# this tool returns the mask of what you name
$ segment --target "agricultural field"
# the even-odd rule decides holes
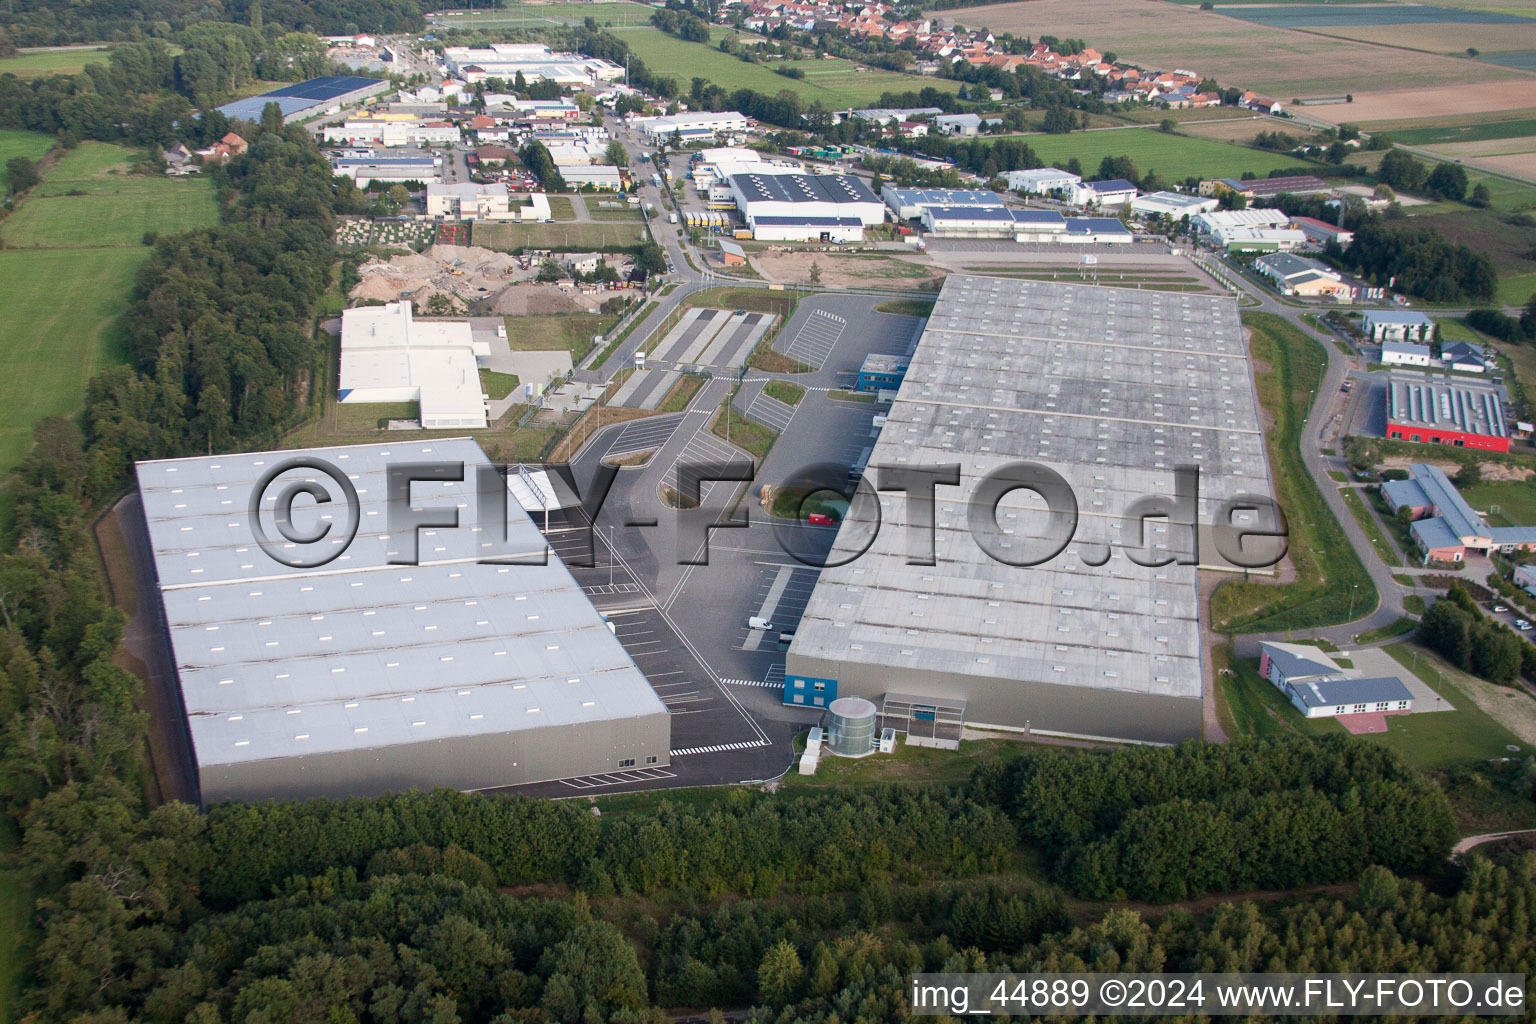
[[[48,416],[69,416],[79,412],[87,380],[103,366],[123,360],[115,325],[124,308],[136,274],[148,254],[143,247],[0,251],[0,278],[6,285],[5,316],[0,319],[0,402],[8,413],[0,427],[0,473],[8,473],[30,449],[33,424]]]
[[[1480,54],[1477,59],[1483,62],[1514,69],[1529,71],[1536,71],[1536,50],[1511,50],[1513,51]]]
[[[1038,134],[1020,136],[1046,164],[1064,163],[1074,157],[1080,161],[1086,174],[1091,175],[1105,156],[1130,156],[1141,173],[1154,169],[1164,181],[1176,181],[1188,177],[1239,177],[1247,170],[1263,178],[1272,170],[1307,165],[1307,161],[1293,155],[1266,151],[1209,139],[1139,128],[1100,130],[1057,135]],[[1262,129],[1258,123],[1250,127],[1250,137]]]
[[[648,24],[653,9],[643,4],[622,2],[558,3],[520,3],[517,7],[495,11],[475,10],[444,12],[434,16],[433,23],[452,28],[503,27],[534,23],[540,21],[559,24],[579,23],[590,16],[601,26],[623,27],[627,25]]]
[[[37,161],[46,154],[55,141],[52,137],[40,133],[9,129],[0,129],[0,193],[8,192],[10,187],[5,168],[7,162],[16,157],[27,157]]]
[[[1386,46],[1459,56],[1471,49],[1483,51],[1528,51],[1536,47],[1536,20],[1509,13],[1393,3],[1362,6],[1289,4],[1281,7],[1245,7],[1225,12],[1230,16],[1278,29],[1295,29]]]
[[[1237,17],[1247,7],[1233,6],[1211,11],[1170,3],[1146,3],[1135,0],[1032,0],[935,13],[963,24],[1036,37],[1047,33],[1083,39],[1095,47],[1147,67],[1169,68],[1190,66],[1226,85],[1253,88],[1286,99],[1324,95],[1354,95],[1354,106],[1317,111],[1321,116],[1362,122],[1358,107],[1375,96],[1383,84],[1404,80],[1404,55],[1390,48],[1283,28],[1256,30],[1253,23]],[[1488,84],[1502,85],[1486,93],[1452,91],[1442,103],[1458,113],[1536,107],[1536,79],[1505,69],[1461,58],[1425,54],[1412,57],[1411,74],[1414,85],[1423,89]],[[1420,116],[1418,108],[1385,100],[1375,104],[1375,118]]]
[[[198,178],[180,179],[129,174],[131,151],[123,147],[87,141],[65,155],[49,170],[43,183],[0,226],[0,236],[7,248],[71,249],[110,246],[141,246],[147,231],[170,233],[216,224],[217,212],[209,180]]]
[[[104,63],[108,60],[108,48],[97,46],[81,46],[62,49],[19,50],[14,56],[0,58],[0,74],[13,74],[22,79],[57,74],[78,74],[87,64]]]
[[[1394,143],[1408,146],[1430,147],[1439,144],[1464,144],[1532,137],[1536,135],[1536,118],[1524,118],[1449,125],[1437,125],[1388,131]]]
[[[8,471],[29,449],[33,424],[42,417],[77,413],[87,380],[103,366],[122,359],[117,326],[136,274],[148,255],[141,238],[150,230],[174,231],[216,222],[218,213],[210,181],[129,176],[125,171],[133,153],[125,148],[85,142],[50,168],[44,180],[1,225],[6,249],[0,252],[0,281],[6,282],[6,316],[0,320],[0,402],[10,412],[0,430],[0,472]]]
[[[705,44],[685,41],[651,28],[622,33],[626,44],[654,71],[676,73],[684,83],[696,76],[704,77],[726,89],[749,88],[772,95],[788,88],[808,104],[820,99],[828,108],[839,109],[877,102],[882,93],[914,91],[927,86],[953,91],[959,88],[956,82],[880,70],[857,71],[851,62],[838,59],[798,61],[774,64],[746,63]],[[781,66],[801,67],[806,74],[803,80],[788,78],[770,69]],[[728,30],[716,28],[711,42],[717,42]]]
[[[588,251],[637,246],[646,240],[644,224],[637,221],[628,222],[497,223],[475,222],[472,234],[474,245],[505,251],[531,248],[561,251]]]

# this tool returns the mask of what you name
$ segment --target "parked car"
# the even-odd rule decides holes
[[[835,521],[832,516],[822,513],[810,513],[807,518],[809,524],[816,526],[830,526],[835,525]]]
[[[1532,628],[1531,623],[1526,620],[1521,619],[1516,621],[1515,626],[1519,631],[1527,631]]]
[[[1509,610],[1507,606],[1502,604],[1495,604],[1491,610],[1495,613],[1501,613],[1506,612]]]

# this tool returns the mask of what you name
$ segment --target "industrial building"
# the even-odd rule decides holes
[[[391,86],[387,80],[349,76],[325,76],[286,86],[225,104],[216,108],[228,118],[259,122],[268,103],[276,103],[283,113],[284,124],[322,114],[332,114],[389,90]]]
[[[1389,366],[1411,366],[1427,368],[1431,361],[1431,350],[1429,345],[1406,342],[1386,341],[1381,344],[1381,364]]]
[[[1435,336],[1435,323],[1430,317],[1420,312],[1394,309],[1367,309],[1362,312],[1361,330],[1370,340],[1378,342],[1431,342]]]
[[[600,82],[622,80],[625,75],[624,68],[612,61],[570,53],[556,53],[548,47],[538,43],[499,43],[484,47],[447,47],[443,52],[444,67],[453,75],[472,85],[495,77],[511,84],[520,73],[527,82],[548,81],[579,88],[593,86]]]
[[[1086,209],[1091,208],[1112,209],[1125,206],[1138,195],[1138,189],[1134,184],[1124,179],[1109,179],[1097,181],[1079,182],[1069,193],[1068,202],[1075,207]]]
[[[969,238],[1000,238],[1013,239],[1018,232],[1013,210],[1003,207],[1000,203],[994,206],[975,205],[954,207],[933,205],[920,207],[921,223],[926,232],[934,237]]]
[[[458,438],[141,462],[136,473],[201,802],[365,796],[415,787],[475,790],[668,764],[671,720],[662,702],[524,510],[530,487],[514,472],[508,501],[481,508],[479,469],[490,464],[474,441]],[[461,526],[390,536],[387,471],[402,463],[463,464],[462,478],[414,484],[411,500],[424,510],[459,513]],[[281,542],[284,514],[302,537],[342,527],[317,543],[341,553],[318,567],[319,554]],[[285,509],[279,501],[307,483],[322,486],[334,501],[323,506],[304,496]],[[321,464],[284,469],[284,463],[300,454]],[[410,552],[416,542],[415,564],[389,564]],[[354,504],[340,500],[347,484],[357,493]]]
[[[881,195],[896,220],[906,221],[918,219],[928,208],[963,209],[971,208],[990,209],[1001,209],[1005,206],[1002,197],[988,190],[938,189],[915,189],[899,188],[888,184],[883,187]]]
[[[374,113],[345,119],[340,125],[328,125],[322,130],[325,141],[331,144],[380,146],[389,147],[446,145],[459,142],[462,134],[458,126],[441,118],[431,119],[403,113]]]
[[[1239,180],[1235,179],[1212,179],[1200,181],[1199,194],[1210,196],[1237,195],[1249,200],[1272,198],[1284,195],[1314,195],[1330,193],[1333,187],[1318,177],[1310,175],[1295,175],[1271,178]]]
[[[617,167],[610,165],[583,164],[556,162],[556,169],[568,187],[577,189],[588,187],[601,190],[617,191],[622,190],[623,182],[621,170]]]
[[[518,219],[522,210],[536,211],[534,207],[512,207],[509,190],[504,183],[484,183],[466,182],[449,184],[441,183],[429,183],[426,188],[426,211],[429,216],[468,220]],[[542,193],[534,193],[542,202],[547,217],[548,200]]]
[[[893,391],[899,388],[909,367],[911,357],[882,353],[871,353],[865,356],[857,375],[856,391],[873,393],[888,389]]]
[[[1304,232],[1311,241],[1319,245],[1325,245],[1331,242],[1337,243],[1341,247],[1347,247],[1353,240],[1355,232],[1337,226],[1316,218],[1299,216],[1291,218],[1291,226]]]
[[[889,469],[959,464],[960,485],[937,487],[933,526],[915,521],[900,491],[878,496],[880,528],[863,499],[853,501],[795,633],[786,661],[785,704],[822,707],[843,696],[865,697],[882,709],[883,725],[932,743],[956,740],[960,725],[1145,742],[1173,742],[1201,735],[1203,684],[1196,565],[1231,568],[1205,534],[1228,498],[1270,494],[1267,464],[1241,322],[1232,298],[951,274],[943,287],[867,464],[878,482]],[[1045,514],[1028,489],[983,494],[984,477],[1023,461],[1058,473],[1075,497],[1076,529],[1041,549]],[[1185,475],[1183,511],[1155,523],[1140,498],[1176,494],[1175,469],[1198,467],[1198,495]],[[1267,513],[1235,512],[1231,521],[1254,532],[1273,523]],[[1272,564],[1272,544],[1249,565]]]
[[[1054,168],[1039,168],[1006,172],[1004,177],[1009,189],[1028,194],[1049,194],[1059,192],[1071,192],[1082,180],[1081,176],[1070,172]]]
[[[1169,191],[1159,191],[1134,198],[1130,203],[1130,210],[1133,215],[1141,217],[1163,215],[1176,221],[1184,217],[1217,210],[1220,199]]]
[[[630,117],[628,124],[639,131],[649,143],[654,144],[678,136],[686,142],[716,138],[723,135],[742,134],[755,130],[756,124],[752,119],[736,111],[706,112],[689,112],[651,117]]]
[[[487,412],[478,371],[490,361],[489,340],[476,337],[467,321],[415,321],[409,300],[378,306],[349,308],[343,312],[338,400],[345,404],[418,402],[420,423],[423,429],[487,428]]]
[[[399,152],[384,154],[372,151],[355,151],[341,153],[331,159],[335,174],[352,178],[359,188],[366,188],[371,182],[431,184],[440,180],[440,158],[429,151]]]
[[[1308,241],[1306,234],[1298,229],[1236,226],[1215,228],[1206,236],[1211,243],[1222,246],[1231,252],[1289,252],[1306,245]]]
[[[806,241],[855,241],[862,238],[863,228],[884,222],[886,207],[862,179],[847,175],[772,174],[747,173],[730,176],[729,184],[741,216],[758,240]]]
[[[1290,218],[1282,211],[1270,209],[1246,209],[1242,210],[1224,211],[1219,210],[1204,212],[1191,217],[1191,226],[1199,234],[1210,234],[1221,229],[1244,227],[1253,228],[1282,228],[1288,226]]]
[[[1273,281],[1277,290],[1282,294],[1309,297],[1350,297],[1355,289],[1343,280],[1343,276],[1327,265],[1313,259],[1288,253],[1273,253],[1257,258],[1254,263],[1255,271]]]
[[[1445,377],[1391,374],[1385,392],[1387,411],[1387,438],[1502,452],[1509,451],[1510,438],[1498,389],[1489,385]]]

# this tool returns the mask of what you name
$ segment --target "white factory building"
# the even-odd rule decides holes
[[[1133,215],[1141,217],[1164,215],[1176,221],[1184,217],[1217,210],[1221,202],[1218,198],[1168,191],[1160,191],[1136,197],[1130,201],[1130,210]]]
[[[459,127],[442,119],[426,119],[407,114],[385,113],[348,118],[339,125],[330,125],[323,129],[325,141],[330,144],[353,145],[374,145],[388,147],[446,145],[458,142],[462,136]]]
[[[387,305],[346,309],[342,316],[341,361],[338,400],[344,404],[418,402],[422,429],[485,428],[489,423],[478,370],[489,362],[489,341],[475,338],[468,321],[415,321],[410,302],[394,302]]]
[[[677,135],[688,141],[752,131],[756,126],[755,122],[741,113],[733,111],[707,112],[689,112],[653,117],[632,117],[629,121],[630,126],[639,130],[650,143],[654,144]]]
[[[742,147],[716,147],[699,150],[692,157],[691,177],[696,188],[702,193],[715,183],[727,181],[732,175],[750,173],[803,173],[804,167],[799,161],[765,155],[758,150]]]
[[[885,222],[886,206],[861,178],[845,175],[769,174],[748,173],[731,176],[729,183],[741,216],[758,240],[785,241],[856,241],[862,238],[864,228]]]
[[[1198,214],[1191,219],[1191,225],[1198,233],[1211,234],[1219,229],[1243,227],[1252,228],[1283,228],[1289,225],[1290,218],[1280,210],[1273,209],[1252,208],[1238,211],[1225,211],[1217,210]]]
[[[888,184],[883,187],[881,195],[897,220],[906,221],[920,218],[926,209],[933,207],[952,209],[972,208],[989,209],[1002,209],[1004,205],[1002,197],[988,190],[934,189],[915,189],[899,188]]]
[[[1067,201],[1072,205],[1084,209],[1091,208],[1112,209],[1125,206],[1137,196],[1138,190],[1132,182],[1124,179],[1109,179],[1097,181],[1081,182],[1072,188]]]
[[[429,151],[383,154],[372,151],[343,153],[332,160],[335,174],[352,178],[359,188],[365,188],[372,182],[396,183],[419,182],[426,184],[439,181],[441,159]]]
[[[1039,168],[1033,169],[1009,171],[1004,176],[1008,189],[1029,194],[1049,194],[1055,192],[1069,192],[1082,182],[1081,176],[1070,172],[1054,168]]]
[[[484,47],[446,47],[443,56],[444,67],[454,76],[472,84],[495,77],[511,83],[520,72],[528,82],[547,80],[575,87],[589,86],[601,81],[621,81],[625,73],[622,67],[608,60],[569,53],[557,53],[542,44],[513,44],[499,43]]]

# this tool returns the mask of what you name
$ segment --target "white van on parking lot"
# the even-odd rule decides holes
[[[758,616],[753,616],[748,618],[747,623],[749,629],[754,630],[771,631],[775,628],[773,623],[768,619]]]

